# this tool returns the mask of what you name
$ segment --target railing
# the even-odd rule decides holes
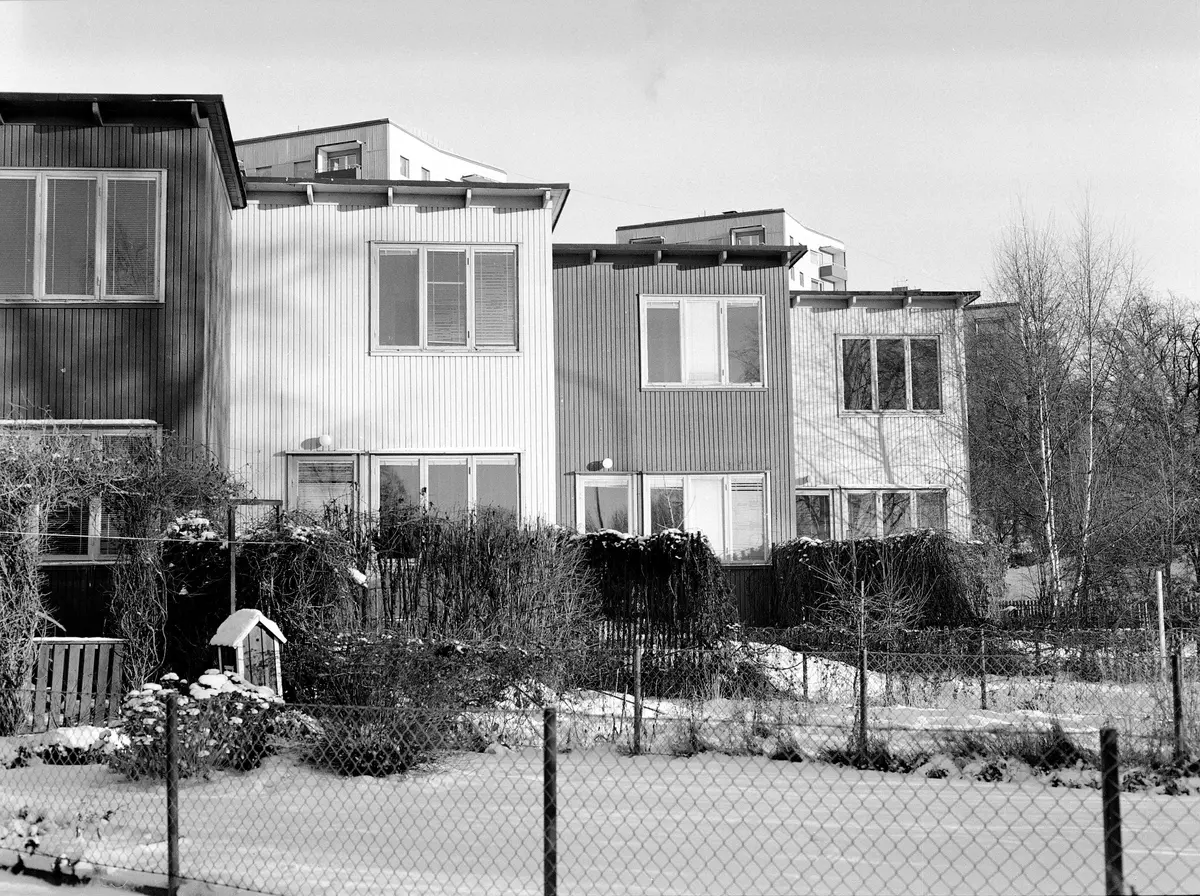
[[[34,734],[58,727],[78,725],[102,725],[119,714],[123,690],[123,664],[126,643],[120,639],[47,637],[34,639],[34,662],[31,679],[31,696],[26,713],[26,729]]]

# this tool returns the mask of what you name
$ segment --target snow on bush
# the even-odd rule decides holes
[[[257,767],[267,752],[272,719],[283,703],[270,689],[247,684],[238,674],[209,670],[191,685],[170,672],[157,683],[147,683],[127,696],[122,708],[122,732],[128,739],[128,746],[113,753],[108,765],[133,779],[166,777],[166,724],[168,694],[175,693],[178,700],[178,749],[180,777],[188,777],[223,768],[243,770]]]

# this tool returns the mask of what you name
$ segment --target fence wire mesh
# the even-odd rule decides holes
[[[1180,657],[1177,680],[1154,661],[1116,660],[1104,672],[1073,667],[1064,659],[1039,668],[971,654],[801,654],[770,645],[743,645],[734,650],[612,657],[597,665],[605,681],[556,693],[525,683],[496,705],[358,707],[279,703],[238,689],[216,696],[179,684],[176,768],[180,771],[178,853],[181,878],[271,894],[547,892],[547,843],[554,845],[550,878],[562,893],[1095,893],[1107,890],[1100,731],[1114,728],[1119,740],[1124,885],[1142,893],[1200,892],[1200,734],[1200,669],[1193,654]],[[131,694],[111,724],[0,738],[0,864],[58,860],[67,871],[168,875],[164,692],[144,688]],[[554,751],[548,754],[542,701],[554,707]]]

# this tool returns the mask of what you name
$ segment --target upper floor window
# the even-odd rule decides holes
[[[939,342],[937,337],[905,337],[842,337],[841,342],[841,356],[843,397],[842,408],[847,411],[938,411],[942,409],[940,374]]]
[[[314,163],[310,160],[297,161],[293,163],[293,177],[305,179],[314,177]]]
[[[764,386],[762,298],[757,296],[643,296],[641,304],[641,346],[642,382],[644,386],[757,387]]]
[[[517,254],[515,246],[480,246],[372,244],[373,348],[378,350],[483,351],[516,351],[518,344]]]
[[[646,237],[630,238],[630,244],[664,244],[664,237],[660,236],[650,236]]]
[[[421,170],[421,179],[426,181],[431,180],[431,172],[429,169],[422,167]]]
[[[95,169],[0,169],[0,300],[51,302],[109,301],[118,302],[162,301],[165,246],[164,171]]]
[[[730,242],[734,245],[762,245],[766,243],[765,230],[764,226],[751,226],[749,227],[732,228],[730,232]]]
[[[339,172],[362,167],[362,145],[357,141],[346,141],[317,147],[316,158],[316,172]]]
[[[404,179],[409,177],[410,163],[408,158],[402,156],[399,157],[398,174],[399,178]]]

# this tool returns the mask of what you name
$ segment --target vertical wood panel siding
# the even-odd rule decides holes
[[[521,507],[528,519],[555,517],[552,310],[550,300],[550,211],[526,202],[524,207],[373,206],[324,203],[309,206],[288,197],[255,203],[234,215],[231,468],[244,474],[259,497],[285,498],[286,452],[312,448],[319,433],[330,433],[337,448],[373,452],[417,453],[483,451],[520,452]],[[516,244],[518,255],[519,355],[470,354],[370,355],[370,241]]]
[[[642,227],[619,231],[618,240],[623,243],[635,239],[654,236],[663,236],[666,243],[698,243],[731,244],[730,230],[762,226],[765,230],[765,243],[769,245],[787,245],[785,214],[778,212],[768,214],[739,216],[726,219],[714,219],[698,221],[688,221],[672,224]]]
[[[109,304],[80,307],[0,306],[0,398],[6,415],[15,408],[47,409],[56,418],[150,418],[192,440],[206,441],[206,305],[214,290],[220,291],[221,243],[228,241],[230,207],[209,134],[204,128],[88,127],[0,125],[0,167],[50,167],[161,168],[166,170],[166,256],[163,305],[123,306]]]
[[[244,163],[246,176],[255,177],[259,167],[272,166],[272,171],[261,176],[294,177],[294,162],[315,161],[316,146],[359,140],[364,144],[361,177],[365,179],[388,179],[388,151],[389,125],[382,123],[363,127],[338,129],[316,134],[309,134],[266,141],[236,144],[238,159]]]
[[[967,536],[970,530],[966,428],[967,419],[963,312],[947,301],[939,307],[900,308],[900,300],[847,307],[844,300],[803,299],[793,311],[793,339],[795,414],[795,467],[798,477],[808,476],[807,486],[929,485],[948,488],[948,526],[958,535]],[[940,335],[943,414],[841,414],[837,336]]]
[[[682,264],[585,263],[579,256],[560,256],[555,263],[555,345],[557,356],[559,522],[575,525],[575,474],[588,473],[588,465],[609,456],[614,461],[613,472],[650,473],[768,471],[769,537],[774,543],[794,537],[790,379],[787,353],[789,320],[786,269],[779,265],[754,269],[736,264],[716,265],[716,261]],[[765,331],[764,362],[766,390],[645,390],[641,389],[639,298],[640,294],[716,295],[755,294],[764,296]]]

